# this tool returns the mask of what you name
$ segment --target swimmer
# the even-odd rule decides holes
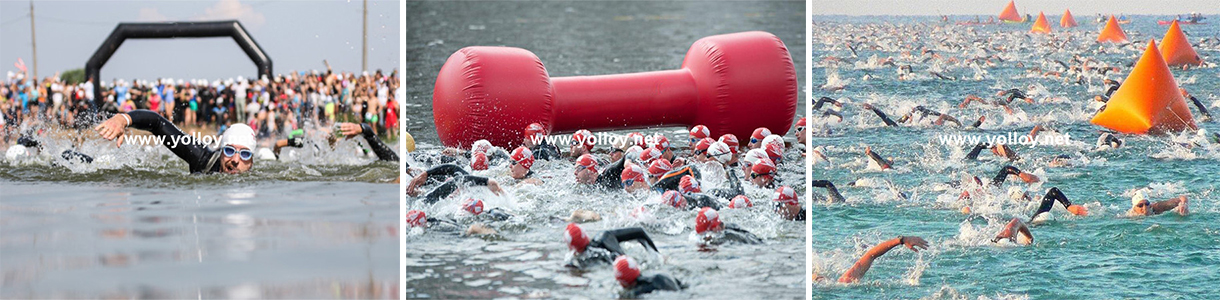
[[[220,136],[220,149],[209,149],[190,135],[184,133],[169,121],[155,112],[147,110],[134,110],[129,112],[116,114],[93,129],[106,139],[114,141],[120,147],[125,139],[126,128],[130,127],[151,132],[155,135],[164,137],[164,146],[188,164],[189,170],[192,174],[200,173],[209,174],[213,173],[240,174],[249,171],[253,165],[253,159],[256,142],[253,129],[244,124],[233,124]]]
[[[60,157],[69,162],[76,163],[84,163],[91,164],[94,160],[94,158],[90,156],[71,149],[66,149],[60,153]],[[45,150],[42,144],[32,137],[32,135],[22,135],[17,139],[16,144],[29,149],[33,149],[40,152]]]
[[[1122,146],[1123,141],[1117,138],[1114,134],[1108,132],[1104,132],[1098,139],[1096,145],[1099,150],[1110,149],[1116,149]]]
[[[1006,144],[1001,144],[991,145],[986,142],[981,142],[975,145],[973,149],[966,155],[965,160],[976,160],[982,149],[986,148],[990,148],[991,152],[997,156],[1006,158],[1010,161],[1014,161],[1021,158]]]
[[[335,126],[339,133],[346,138],[350,138],[356,135],[361,135],[367,143],[375,155],[382,161],[396,161],[400,160],[397,154],[378,138],[372,128],[368,124],[360,123],[360,124],[344,122],[339,122]],[[290,133],[289,138],[285,139],[277,140],[273,148],[273,152],[278,160],[280,152],[283,147],[289,147],[300,148],[304,146],[303,139],[304,131],[299,129]],[[335,141],[333,137],[329,140],[332,146]]]
[[[1074,215],[1080,216],[1084,216],[1088,214],[1087,210],[1084,206],[1072,204],[1062,192],[1056,187],[1052,187],[1044,196],[1039,207],[1030,218],[1029,223],[1033,223],[1039,215],[1050,211],[1057,200],[1064,208]]]
[[[578,158],[585,154],[590,154],[594,146],[593,139],[593,135],[590,131],[583,129],[573,132],[569,153],[570,157],[574,158]]]
[[[696,125],[689,130],[689,140],[692,151],[692,155],[695,150],[697,143],[703,139],[710,138],[710,130],[706,126],[702,125]]]
[[[1146,199],[1146,195],[1143,191],[1139,191],[1132,197],[1132,207],[1127,212],[1127,216],[1148,216],[1157,215],[1168,211],[1172,211],[1184,216],[1188,214],[1188,199],[1183,195],[1176,198],[1153,203]]]
[[[777,168],[769,158],[759,158],[758,162],[752,165],[750,171],[750,182],[754,184],[756,187],[765,188],[774,188],[775,177],[777,170]]]
[[[815,102],[813,108],[812,106],[812,110],[819,110],[825,103],[829,103],[841,108],[844,104],[834,99],[827,97],[821,97]]]
[[[1210,113],[1206,108],[1206,106],[1195,97],[1187,92],[1185,88],[1180,88],[1180,91],[1183,97],[1188,99],[1192,101],[1192,102],[1200,112],[1203,116],[1202,121],[1207,122],[1213,120],[1213,119]]]
[[[845,198],[839,192],[834,184],[828,180],[812,180],[812,187],[825,188],[829,197],[828,200],[831,203],[840,203],[845,202]]]
[[[872,105],[867,103],[862,104],[862,106],[865,109],[871,110],[875,114],[880,118],[881,118],[886,125],[892,127],[896,127],[899,125],[892,120],[883,112]]]
[[[764,127],[759,127],[754,130],[751,136],[750,141],[747,145],[749,149],[757,149],[763,147],[763,140],[772,135],[772,132],[768,128]]]
[[[445,218],[428,217],[423,211],[417,210],[411,210],[406,213],[405,221],[406,227],[411,228],[415,227],[424,228],[430,231],[447,232],[456,233],[461,232],[466,235],[488,235],[495,234],[495,230],[481,223],[476,223],[469,226],[464,230],[457,220]],[[505,220],[512,216],[497,209],[493,209],[481,214],[495,220]],[[479,202],[479,207],[481,210],[481,202]]]
[[[1007,96],[1005,104],[1010,104],[1016,99],[1021,99],[1028,103],[1034,103],[1034,101],[1026,96],[1026,94],[1016,88],[1000,91],[996,95],[1002,97]]]
[[[615,274],[616,279],[624,289],[623,294],[623,298],[637,298],[644,294],[650,293],[654,291],[678,291],[686,288],[687,286],[679,281],[663,274],[642,275],[638,265],[635,260],[625,255],[621,255],[614,260]]]
[[[652,142],[646,147],[659,149],[661,153],[660,157],[670,161],[674,159],[675,155],[668,139],[664,135],[660,134],[655,134],[653,137]]]
[[[916,113],[920,113],[920,119],[926,118],[929,115],[937,116],[937,119],[932,123],[936,125],[943,125],[945,121],[953,122],[958,126],[962,125],[960,121],[953,117],[933,110],[931,110],[920,105],[913,108],[913,109],[898,120],[899,123],[908,123],[909,121],[913,121],[913,115]]]
[[[859,281],[871,267],[874,261],[892,249],[900,245],[904,246],[912,250],[917,252],[928,248],[928,242],[919,237],[911,236],[900,236],[896,238],[882,242],[868,250],[859,260],[837,280],[841,283],[854,283]],[[814,279],[823,279],[821,276]]]
[[[996,243],[1003,239],[1007,239],[1020,245],[1030,245],[1033,241],[1033,237],[1029,230],[1028,226],[1018,218],[1013,218],[991,241],[992,243]]]
[[[800,118],[795,126],[795,134],[797,141],[800,146],[798,148],[803,151],[805,148],[807,131],[806,133],[806,118]],[[736,154],[736,151],[733,152]]]
[[[775,211],[787,220],[798,221],[805,221],[805,209],[800,206],[795,190],[787,186],[781,186],[776,191],[776,195],[774,199],[775,204]]]
[[[891,169],[893,162],[885,159],[875,152],[871,150],[871,147],[866,147],[865,153],[868,158],[876,165],[882,170]]]
[[[619,243],[633,241],[638,241],[645,249],[659,252],[653,241],[642,228],[636,227],[623,228],[604,231],[592,238],[584,232],[583,228],[575,223],[569,223],[566,228],[564,238],[571,253],[564,266],[580,269],[584,269],[601,264],[612,264],[614,257],[627,254]]]
[[[1021,170],[1013,166],[1009,165],[1002,168],[993,179],[992,185],[999,186],[1003,184],[1006,180],[1008,175],[1015,175],[1019,177],[1023,182],[1027,183],[1031,183],[1038,182],[1040,179],[1035,175],[1021,171]]]
[[[643,190],[649,190],[647,171],[643,170],[643,168],[635,164],[629,164],[624,166],[620,174],[620,183],[625,192],[632,193]]]
[[[728,146],[731,153],[731,156],[729,160],[725,165],[730,166],[736,166],[739,161],[738,155],[741,148],[739,141],[735,135],[731,134],[723,134],[717,141],[724,144]]]
[[[705,207],[700,209],[696,218],[696,233],[704,244],[719,245],[731,242],[747,244],[762,244],[762,241],[755,235],[732,223],[725,224],[720,221],[718,211],[708,207]]]
[[[530,150],[535,159],[546,160],[551,160],[560,157],[559,151],[557,147],[548,143],[546,136],[549,134],[542,124],[538,123],[530,123],[524,131],[523,145]]]
[[[459,166],[455,164],[441,164],[433,167],[417,175],[411,180],[406,188],[406,194],[413,197],[419,196],[419,187],[432,182],[442,183],[423,195],[423,199],[426,204],[432,204],[448,196],[457,190],[459,185],[466,186],[485,186],[492,192],[497,195],[502,195],[504,192],[495,180],[486,177],[471,175]]]

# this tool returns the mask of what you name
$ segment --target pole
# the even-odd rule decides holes
[[[363,0],[363,23],[362,46],[362,71],[368,71],[367,62],[367,25],[367,13],[368,11],[367,6],[368,0]]]
[[[35,82],[38,80],[38,63],[36,47],[35,29],[35,25],[34,10],[33,1],[31,0],[30,3],[31,36],[32,56],[33,78]]]

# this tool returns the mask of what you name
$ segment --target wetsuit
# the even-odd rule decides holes
[[[655,274],[651,275],[642,275],[637,278],[635,284],[632,288],[625,292],[627,298],[637,298],[641,295],[660,290],[663,291],[678,291],[686,288],[686,285],[677,280],[662,274]]]
[[[1028,99],[1026,95],[1018,89],[1014,88],[1005,91],[1001,93],[1001,96],[1007,95],[1007,100],[1006,104],[1011,103],[1015,99]]]
[[[1116,148],[1121,147],[1122,141],[1110,133],[1103,133],[1098,140],[1097,146],[1108,145],[1112,148]]]
[[[436,231],[459,232],[464,228],[455,220],[447,218],[441,219],[443,218],[428,217],[426,220],[428,229]],[[479,216],[486,216],[495,221],[503,221],[512,217],[513,215],[506,212],[499,208],[493,208],[486,211]]]
[[[442,164],[434,167],[426,171],[428,182],[443,182],[438,186],[427,192],[423,197],[426,204],[432,204],[448,196],[457,190],[458,184],[484,186],[488,185],[488,178],[484,177],[471,175],[459,166],[455,164]]]
[[[382,161],[392,161],[397,162],[399,159],[398,155],[385,144],[378,139],[371,127],[367,124],[361,123],[360,125],[362,129],[362,135],[375,155]]]
[[[817,101],[816,101],[812,109],[813,110],[819,110],[825,103],[829,103],[837,105],[841,104],[839,102],[831,98],[827,97],[822,97]]]
[[[90,156],[70,149],[66,149],[61,154],[62,158],[70,162],[92,163],[94,159]],[[44,150],[41,143],[29,136],[23,136],[19,137],[16,143],[28,148],[33,148],[42,151]]]
[[[594,183],[600,187],[606,189],[623,189],[621,178],[622,172],[625,167],[626,157],[624,156],[601,172]]]
[[[129,127],[147,131],[164,138],[164,146],[188,164],[190,173],[202,173],[207,174],[219,172],[221,167],[220,161],[223,154],[219,150],[208,149],[193,136],[185,134],[168,120],[156,113],[148,110],[134,110],[126,113],[132,119]],[[173,144],[176,139],[178,144]]]
[[[1117,81],[1113,81],[1105,93],[1105,98],[1108,99],[1111,97],[1112,93],[1113,93],[1119,89],[1121,85],[1121,82]]]
[[[1029,222],[1033,222],[1036,217],[1041,214],[1050,211],[1053,207],[1054,202],[1057,201],[1066,209],[1072,204],[1060,190],[1056,187],[1052,187],[1045,195],[1041,202],[1040,206],[1034,214],[1030,218]]]
[[[869,158],[879,165],[883,169],[887,168],[891,168],[893,163],[890,161],[883,158],[876,153],[876,151],[868,151],[867,154]]]
[[[875,107],[871,107],[867,108],[869,109],[873,112],[884,121],[887,126],[898,126],[898,124],[889,118],[886,114]]]
[[[638,227],[631,227],[611,230],[607,230],[602,232],[590,240],[584,251],[574,256],[572,260],[568,262],[568,266],[579,268],[584,268],[598,264],[611,264],[616,257],[625,253],[620,243],[636,240],[642,246],[655,252],[659,251],[652,240],[642,228]]]
[[[712,236],[709,242],[710,244],[717,245],[732,242],[747,244],[762,244],[762,240],[755,235],[747,231],[734,223],[726,223],[721,231]]]
[[[663,175],[652,185],[652,189],[659,192],[662,192],[670,190],[679,190],[680,181],[683,176],[690,175],[697,180],[701,180],[701,175],[697,170],[688,165],[686,165],[680,168],[672,170]]]
[[[1200,102],[1197,98],[1192,95],[1189,98],[1202,114],[1205,116],[1205,120],[1212,120],[1212,116],[1206,108],[1204,104]]]
[[[913,114],[917,112],[920,113],[920,117],[921,119],[925,118],[929,115],[931,115],[944,118],[944,119],[955,123],[959,126],[962,124],[957,119],[952,117],[933,110],[927,109],[921,105],[913,108],[912,111],[900,118],[897,122],[904,123],[910,120]]]
[[[1005,182],[1008,175],[1017,175],[1022,172],[1014,166],[1009,165],[1002,168],[993,180],[991,185],[1000,186]]]
[[[978,144],[976,144],[974,148],[969,152],[965,158],[967,160],[977,160],[978,155],[981,153],[981,150],[990,147],[990,144],[985,142],[981,142]],[[1011,160],[1015,160],[1020,158],[1010,153],[1015,153],[1006,145],[1002,144],[998,146],[1001,147],[1010,155],[1004,157]]]
[[[548,143],[544,140],[539,144],[530,149],[533,155],[536,160],[550,160],[561,157],[559,151],[557,147]]]
[[[845,198],[842,196],[833,183],[827,180],[812,180],[812,186],[814,187],[825,188],[830,198],[834,202],[844,202]]]

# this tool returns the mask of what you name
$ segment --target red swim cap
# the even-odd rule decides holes
[[[523,137],[526,138],[536,137],[539,141],[541,138],[535,136],[540,135],[545,136],[547,134],[542,124],[538,123],[531,123],[525,128]]]
[[[644,135],[639,132],[633,132],[626,135],[627,141],[624,145],[632,145],[639,146],[642,148],[647,147],[644,139]]]
[[[662,175],[672,170],[672,166],[670,162],[663,158],[658,158],[650,163],[648,170],[653,177],[657,177]]]
[[[662,152],[660,149],[653,147],[649,147],[640,152],[639,157],[639,161],[646,164],[662,156]]]
[[[780,186],[776,191],[776,195],[774,201],[791,205],[799,205],[799,201],[797,197],[794,189],[788,186]]]
[[[768,136],[772,134],[768,128],[764,127],[759,127],[752,132],[751,139],[751,143],[755,143],[760,142]]]
[[[696,143],[694,147],[696,151],[706,151],[711,145],[711,144],[715,142],[716,141],[710,138],[702,138]]]
[[[752,203],[747,196],[743,195],[737,195],[730,201],[728,207],[731,208],[743,208],[752,207]]]
[[[764,143],[764,149],[769,158],[773,161],[777,161],[782,158],[783,154],[783,146],[779,144],[773,143]]]
[[[637,165],[631,164],[624,168],[621,174],[621,179],[624,186],[632,185],[635,182],[642,182],[647,183],[646,180],[645,171],[641,167]]]
[[[569,249],[581,253],[586,250],[587,245],[590,243],[590,238],[586,235],[581,227],[574,223],[569,223],[566,228],[565,239],[568,245]]]
[[[805,127],[806,125],[806,118],[803,117],[799,119],[796,125],[798,127]]]
[[[586,151],[592,150],[594,146],[593,139],[592,140],[593,135],[590,131],[583,129],[576,131],[573,135],[572,145],[583,145]]]
[[[680,195],[677,191],[670,190],[662,193],[662,199],[664,202],[666,204],[676,208],[685,208],[686,204],[685,198]]]
[[[411,210],[406,213],[406,224],[410,227],[424,227],[426,223],[426,215],[423,211],[417,210]]]
[[[535,161],[531,150],[523,146],[519,146],[519,147],[513,150],[510,157],[517,164],[521,164],[525,169],[530,169]]]
[[[587,168],[595,172],[597,171],[596,166],[597,168],[597,163],[593,156],[589,154],[582,154],[576,161],[577,165],[582,167]]]
[[[701,234],[710,230],[719,230],[721,223],[717,211],[708,207],[703,207],[698,213],[696,220],[696,233]]]
[[[488,161],[485,152],[474,152],[471,156],[471,160],[470,165],[472,170],[488,170]]]
[[[695,193],[701,192],[700,184],[695,178],[690,175],[685,175],[680,179],[679,186],[679,190],[682,194],[686,194]]]
[[[633,286],[640,275],[640,269],[635,260],[625,255],[620,255],[615,259],[614,264],[615,269],[614,276],[621,286],[625,288]]]
[[[474,215],[480,215],[483,211],[484,205],[482,200],[470,198],[465,201],[462,206],[464,210]]]
[[[690,129],[689,134],[692,139],[701,139],[710,137],[710,130],[706,126],[702,125],[696,125]]]
[[[658,149],[663,151],[669,148],[670,146],[669,140],[665,136],[661,134],[655,134],[653,138],[653,142],[650,146]]]
[[[738,154],[739,149],[740,145],[739,141],[735,135],[731,134],[725,134],[720,137],[718,141],[724,143],[730,147],[730,149],[734,155]]]
[[[751,167],[752,173],[757,174],[771,174],[773,175],[776,170],[776,167],[772,161],[768,158],[769,159],[761,159]]]

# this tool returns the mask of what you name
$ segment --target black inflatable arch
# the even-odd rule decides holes
[[[101,94],[102,90],[100,86],[100,70],[126,39],[153,39],[218,37],[230,36],[235,41],[257,66],[259,75],[271,76],[272,70],[272,61],[238,21],[228,21],[198,22],[133,23],[120,23],[90,58],[85,67],[86,78],[93,79],[95,106],[100,107],[104,100]]]

